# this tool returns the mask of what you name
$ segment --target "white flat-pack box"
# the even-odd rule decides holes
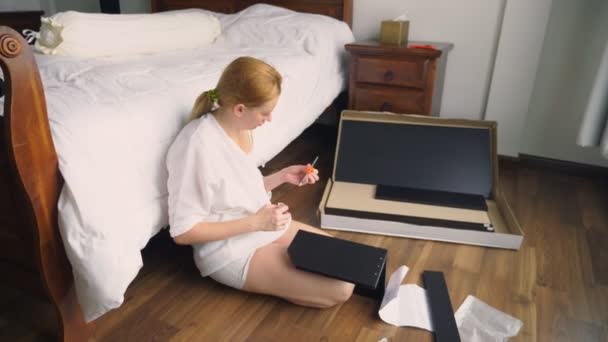
[[[322,228],[422,239],[513,249],[519,249],[523,239],[523,233],[509,205],[500,192],[496,143],[496,123],[491,121],[437,118],[425,116],[355,111],[346,110],[341,115],[333,173],[326,186],[319,208]]]

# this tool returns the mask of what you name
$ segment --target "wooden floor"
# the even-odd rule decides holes
[[[524,243],[519,251],[513,251],[419,240],[340,232],[335,232],[336,236],[389,249],[388,272],[404,264],[411,268],[404,282],[421,284],[420,275],[423,270],[444,271],[454,309],[458,308],[467,295],[474,295],[496,308],[521,319],[524,323],[516,341],[608,341],[608,179],[574,176],[506,162],[500,169],[500,185],[516,214],[525,233]],[[377,341],[385,336],[390,341],[431,341],[432,334],[413,328],[399,328],[383,323],[377,315],[377,302],[356,295],[341,306],[325,310],[302,308],[275,298],[236,291],[199,276],[192,259],[190,248],[175,246],[165,231],[155,237],[143,251],[144,267],[128,290],[122,307],[107,314],[97,321],[96,340],[101,341],[321,341]],[[52,340],[51,316],[43,305],[12,291],[0,291],[0,341]],[[318,167],[323,180],[330,176],[335,142],[333,129],[314,125],[262,170],[268,173],[293,163],[305,163],[320,155]],[[306,188],[284,186],[274,191],[273,200],[288,203],[295,219],[318,226],[316,210],[325,182]]]

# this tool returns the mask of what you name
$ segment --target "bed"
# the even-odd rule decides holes
[[[139,177],[162,184],[164,174],[157,170],[163,149],[180,128],[180,121],[186,116],[194,95],[212,84],[207,80],[192,78],[197,88],[190,92],[174,89],[173,96],[181,96],[180,119],[158,119],[150,108],[138,111],[137,104],[144,103],[148,94],[161,98],[149,78],[123,78],[121,104],[133,102],[132,112],[150,115],[119,115],[113,110],[100,121],[95,121],[96,129],[69,130],[70,125],[80,125],[95,115],[88,112],[88,104],[67,103],[69,96],[57,97],[63,83],[53,84],[52,72],[60,70],[65,77],[65,69],[53,69],[57,63],[73,71],[71,80],[82,81],[95,79],[86,71],[117,67],[115,62],[79,69],[79,63],[68,59],[34,56],[23,38],[7,27],[0,27],[0,63],[6,84],[3,114],[0,118],[1,140],[0,179],[0,270],[9,276],[4,278],[8,285],[34,293],[48,299],[56,310],[59,339],[73,341],[87,340],[94,333],[94,323],[87,322],[99,314],[84,315],[82,305],[82,284],[77,297],[74,267],[87,269],[92,266],[74,264],[74,248],[66,236],[75,232],[66,228],[66,212],[79,219],[81,215],[96,216],[110,224],[121,218],[108,217],[107,212],[118,212],[126,207],[134,213],[144,206],[156,207],[156,215],[129,215],[129,225],[152,225],[135,244],[141,249],[166,221],[161,212],[162,195],[154,187],[144,188],[145,182],[134,185]],[[277,124],[294,125],[287,130],[269,127],[255,134],[256,144],[268,146],[258,156],[258,165],[270,159],[316,119],[319,113],[305,118],[278,119],[280,111],[290,111],[286,104],[298,100],[296,90],[290,90],[289,84],[315,73],[306,70],[308,56],[291,58],[291,52],[278,49],[263,52],[244,46],[242,51],[229,50],[224,44],[212,57],[202,50],[194,54],[203,62],[201,67],[208,67],[207,61],[214,60],[224,63],[240,54],[253,54],[277,64],[280,71],[286,73],[285,104],[278,103],[275,113]],[[265,1],[283,7],[302,12],[321,14],[341,20],[350,25],[352,17],[352,0],[307,0],[303,1]],[[151,5],[154,12],[194,8],[229,14],[251,8],[258,1],[214,1],[154,0]],[[80,207],[95,206],[89,202],[69,200],[77,192],[101,190],[110,185],[125,187],[154,199],[154,203],[139,203],[136,198],[102,198],[104,211],[88,212]],[[161,58],[154,63],[155,77],[166,81],[178,76],[181,83],[194,70],[184,67],[176,71]],[[322,99],[326,91],[318,87],[320,82],[313,77],[308,83],[316,83],[311,89],[323,94],[318,96],[328,107],[326,111],[339,111],[343,101],[333,101],[343,89],[334,82],[331,98]],[[115,159],[128,160],[139,158],[148,149],[155,151],[142,158],[138,169],[127,169],[122,175],[110,165]],[[120,278],[128,285],[141,266],[134,263],[126,275],[112,274],[112,268],[96,272],[96,276]],[[123,128],[142,121],[152,122],[153,129],[128,131]],[[144,68],[139,62],[119,65],[132,75]],[[115,95],[103,87],[94,94],[101,103]],[[188,65],[186,53],[176,52],[170,56],[181,65]],[[92,163],[81,163],[85,169],[73,168],[77,163],[72,156],[81,154]],[[222,69],[217,66],[207,74],[208,80],[216,77]],[[81,87],[71,97],[86,96]],[[147,148],[150,141],[163,141],[154,148]],[[310,95],[299,100],[302,106],[310,99]],[[174,104],[166,107],[168,111],[177,110]],[[164,132],[164,137],[155,136],[155,132]],[[230,21],[235,18],[228,15],[222,19]],[[116,263],[126,262],[124,258],[117,258]],[[88,143],[73,143],[85,138]],[[165,100],[171,99],[171,94],[165,94]],[[319,67],[318,74],[327,72]],[[124,246],[112,246],[120,250]]]

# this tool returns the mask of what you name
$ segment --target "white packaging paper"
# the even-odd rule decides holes
[[[380,308],[379,313],[381,319],[387,323],[397,326],[408,326],[421,328],[433,332],[427,300],[426,291],[422,288],[414,284],[400,285],[409,270],[407,266],[403,265],[396,270],[390,277]]]
[[[380,306],[379,315],[383,321],[395,326],[408,326],[433,331],[433,327],[427,297],[426,290],[414,284],[400,285],[410,269],[404,264],[391,274]],[[519,320],[494,308],[473,296],[469,295],[456,312],[455,317],[460,336],[462,342],[505,342],[510,337],[517,335],[523,323]]]
[[[494,308],[473,296],[469,295],[454,315],[462,342],[501,342],[506,341],[511,337],[517,335],[523,323],[519,320]]]

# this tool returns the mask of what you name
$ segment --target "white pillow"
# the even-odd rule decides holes
[[[95,57],[140,54],[147,54],[180,49],[204,47],[212,43],[221,32],[221,26],[217,17],[202,11],[190,10],[147,14],[109,14],[83,13],[72,11],[58,13],[50,17],[41,19],[41,25],[39,37],[35,44],[36,51],[46,54],[81,57]]]
[[[256,4],[241,11],[231,18],[223,20],[222,35],[218,38],[218,42],[235,46],[299,47],[309,53],[314,54],[336,48],[344,52],[344,44],[352,42],[354,38],[352,32],[346,23],[325,15],[298,12],[283,8],[265,4]]]
[[[283,48],[287,47],[299,49],[311,55],[318,56],[323,63],[323,69],[330,73],[341,72],[346,64],[345,60],[346,56],[344,45],[355,40],[353,33],[350,28],[345,22],[323,15],[299,12],[266,4],[257,4],[246,8],[234,15],[220,18],[222,25],[222,33],[215,44],[224,44],[234,47],[246,47],[251,46],[262,47],[276,47]]]

